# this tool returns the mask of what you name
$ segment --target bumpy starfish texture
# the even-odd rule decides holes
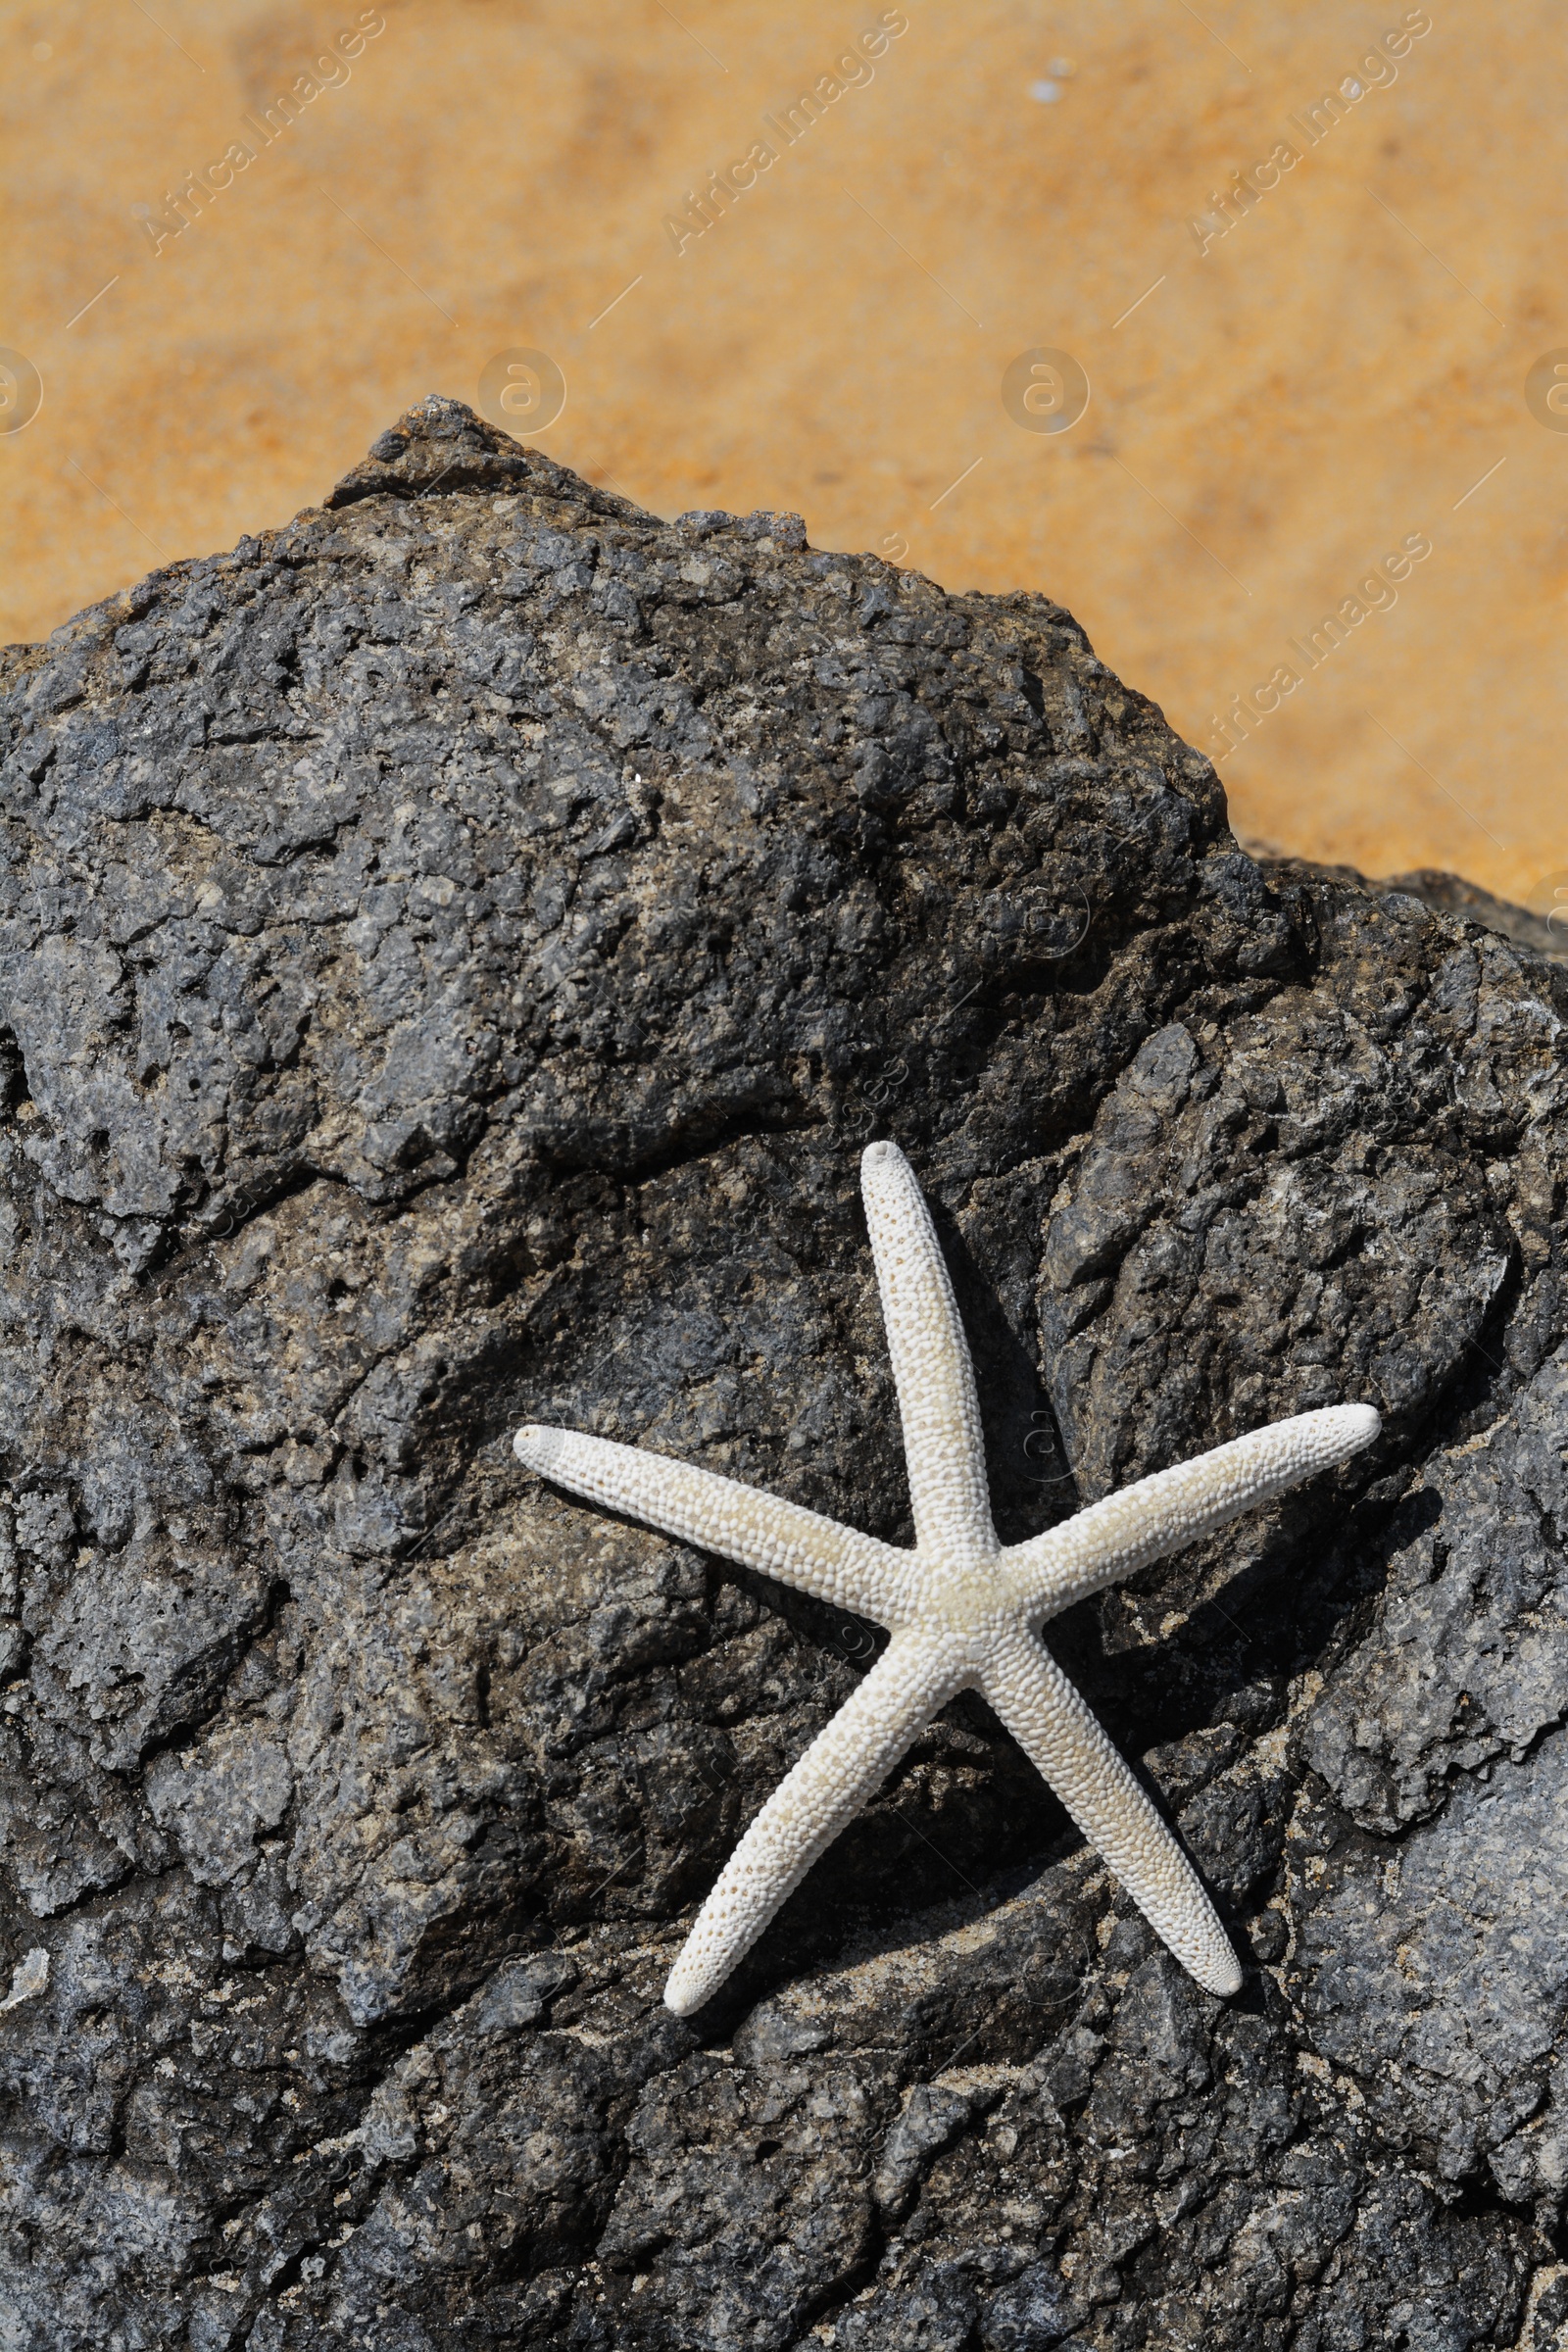
[[[1367,1446],[1382,1427],[1371,1406],[1340,1405],[1290,1417],[1135,1484],[1030,1541],[1004,1548],[992,1526],[974,1374],[944,1259],[914,1174],[897,1147],[882,1141],[862,1154],[862,1190],[901,1413],[915,1534],[915,1548],[904,1551],[768,1494],[671,1458],[561,1428],[527,1425],[514,1439],[518,1459],[561,1487],[886,1626],[892,1637],[886,1651],[757,1815],[707,1900],[669,1977],[664,1998],[675,2014],[690,2015],[711,1996],[830,1842],[872,1795],[927,1723],[961,1689],[977,1686],[1170,1949],[1208,1992],[1231,1995],[1243,1983],[1236,1956],[1192,1864],[1123,1759],[1037,1637],[1048,1619]]]

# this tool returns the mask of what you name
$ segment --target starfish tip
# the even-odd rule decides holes
[[[1346,1417],[1346,1429],[1356,1446],[1364,1446],[1377,1439],[1382,1431],[1382,1418],[1378,1410],[1368,1404],[1347,1404],[1342,1410]]]
[[[542,1475],[549,1473],[562,1448],[562,1433],[548,1426],[529,1424],[518,1430],[514,1438],[514,1451],[517,1458],[529,1468]]]

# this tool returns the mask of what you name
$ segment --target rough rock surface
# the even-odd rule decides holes
[[[1568,1300],[1564,1300],[1567,973],[1461,915],[1239,852],[1215,776],[1043,596],[954,596],[871,559],[811,552],[792,516],[651,518],[431,400],[318,510],[226,557],[173,566],[1,663],[0,1009],[3,1021],[0,1645],[0,2345],[66,2348],[923,2352],[1348,2352],[1561,2343],[1568,2146]],[[808,1881],[710,2013],[683,2024],[659,1999],[683,1929],[748,1815],[854,1684],[875,1632],[542,1488],[509,1453],[519,1420],[558,1418],[699,1459],[901,1540],[907,1532],[897,1427],[856,1184],[858,1147],[886,1131],[909,1152],[938,1208],[978,1360],[1000,1526],[1010,1541],[1139,1472],[1331,1397],[1375,1400],[1389,1425],[1374,1455],[1062,1620],[1052,1641],[1175,1815],[1253,1965],[1238,2001],[1207,2000],[1173,1967],[980,1703],[956,1702]]]

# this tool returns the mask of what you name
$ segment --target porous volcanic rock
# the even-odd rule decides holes
[[[506,2352],[1449,2352],[1560,2344],[1568,2139],[1568,1339],[1564,1233],[1566,972],[1464,914],[1240,852],[1215,775],[1043,595],[954,595],[870,558],[814,552],[787,514],[655,519],[434,398],[409,414],[320,509],[216,559],[173,565],[2,662],[0,1557],[0,2339],[7,2351]],[[1364,1397],[1388,1422],[1374,1453],[1060,1621],[1052,1642],[1170,1808],[1251,1962],[1240,1999],[1207,1999],[1172,1964],[979,1701],[950,1706],[702,2017],[677,2022],[660,1992],[686,1925],[747,1818],[864,1670],[874,1631],[542,1487],[509,1451],[521,1419],[562,1420],[702,1461],[900,1541],[909,1533],[896,1412],[857,1190],[858,1149],[890,1133],[935,1202],[977,1358],[1000,1528],[1012,1541],[1129,1478],[1298,1408]]]

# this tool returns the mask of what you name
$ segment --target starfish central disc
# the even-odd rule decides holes
[[[889,1627],[890,1645],[757,1815],[703,1906],[666,1984],[667,2006],[685,2016],[710,1999],[838,1833],[870,1798],[928,1722],[961,1688],[978,1688],[1174,1954],[1211,1994],[1232,1995],[1243,1983],[1239,1962],[1198,1875],[1165,1821],[1038,1637],[1049,1618],[1365,1447],[1381,1431],[1377,1411],[1360,1403],[1322,1408],[1273,1424],[1129,1487],[1024,1544],[1001,1547],[992,1525],[974,1373],[943,1255],[914,1173],[894,1144],[876,1143],[861,1157],[862,1192],[898,1396],[916,1542],[904,1551],[769,1494],[670,1458],[564,1429],[529,1424],[513,1441],[519,1460],[564,1489]]]

